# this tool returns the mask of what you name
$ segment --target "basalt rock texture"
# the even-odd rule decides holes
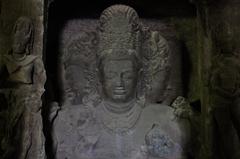
[[[47,153],[48,158],[60,158],[64,156],[74,158],[93,158],[93,153],[100,158],[159,158],[163,157],[174,159],[180,157],[199,159],[239,159],[240,152],[239,87],[239,71],[240,3],[236,0],[171,0],[165,1],[155,0],[127,1],[123,0],[109,1],[96,1],[90,0],[83,2],[72,0],[0,0],[0,144],[0,158],[14,158],[43,159]],[[126,7],[123,12],[127,12],[127,22],[112,10],[101,13],[108,7],[117,4],[124,4],[133,7],[142,18],[138,18],[133,10]],[[123,57],[130,56],[129,58],[117,60],[115,52]],[[188,145],[190,140],[190,151],[184,151]],[[124,72],[128,68],[132,68],[128,74]],[[175,137],[171,136],[173,131],[177,132]],[[118,83],[117,88],[113,89],[114,83]],[[117,82],[118,74],[122,82]],[[103,60],[106,55],[112,56]],[[180,143],[177,139],[183,137]],[[181,124],[187,126],[182,129]],[[68,137],[71,141],[64,141]]]
[[[140,21],[136,12],[133,8],[125,5],[114,5],[104,10],[99,19],[99,29],[97,33],[99,41],[97,46],[95,60],[91,62],[93,69],[86,69],[85,72],[89,72],[96,75],[89,79],[90,87],[86,89],[87,94],[83,98],[82,104],[76,103],[73,97],[77,99],[81,98],[77,96],[66,95],[62,106],[54,112],[53,125],[53,131],[52,133],[55,156],[56,159],[74,158],[85,159],[123,158],[130,159],[136,158],[147,159],[163,158],[170,159],[184,159],[189,157],[191,153],[190,130],[190,125],[189,120],[175,116],[174,109],[167,105],[153,104],[155,100],[150,100],[149,96],[151,97],[159,92],[164,92],[162,87],[167,86],[164,79],[169,74],[172,64],[169,59],[171,55],[169,46],[166,40],[162,37],[158,31],[152,31],[140,25]],[[90,62],[86,60],[80,61],[82,54],[86,57],[92,57],[88,50],[79,50],[78,56],[69,52],[69,49],[82,49],[91,48],[92,43],[96,38],[92,38],[85,32],[75,43],[71,44],[66,53],[70,54],[71,65],[74,64],[78,66],[85,62]],[[153,83],[154,80],[161,81],[162,86],[157,86],[158,82]],[[65,63],[65,68],[70,68],[69,63]],[[98,83],[98,85],[90,84],[92,83]],[[65,94],[71,93],[71,90]],[[70,74],[75,75],[72,71]],[[154,93],[150,92],[154,89]]]
[[[46,77],[42,59],[43,43],[43,1],[12,1],[1,1],[0,27],[1,37],[0,43],[1,47],[0,54],[0,73],[1,78],[0,83],[1,105],[1,152],[0,157],[4,159],[16,158],[23,159],[29,158],[44,159],[45,157],[45,140],[42,129],[43,129],[41,110],[42,106],[42,100],[41,98],[44,91],[44,86]]]
[[[239,109],[238,98],[239,86],[238,82],[239,76],[239,32],[239,20],[240,14],[238,10],[240,6],[239,2],[234,0],[227,1],[223,0],[217,2],[209,0],[210,1],[197,1],[195,2],[198,7],[198,40],[199,50],[202,54],[199,56],[201,68],[200,73],[201,84],[202,112],[203,116],[202,117],[203,121],[202,125],[204,131],[202,135],[203,142],[202,147],[202,158],[239,158],[239,114]]]

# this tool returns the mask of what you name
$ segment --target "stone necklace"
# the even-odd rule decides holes
[[[106,108],[109,107],[110,107],[109,104],[103,101],[100,107],[101,108],[99,112],[101,121],[103,128],[107,130],[109,132],[114,133],[120,135],[130,134],[131,133],[139,118],[141,114],[143,107],[141,107],[141,103],[139,103],[136,99],[129,104],[130,109],[127,111],[123,113],[118,113],[110,111]]]

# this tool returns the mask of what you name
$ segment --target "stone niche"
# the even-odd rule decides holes
[[[189,105],[183,98],[176,98],[184,93],[182,77],[182,47],[173,25],[167,21],[151,17],[140,18],[136,10],[130,6],[121,4],[103,5],[94,12],[90,13],[85,9],[59,15],[61,10],[61,1],[49,4],[47,45],[45,58],[47,75],[45,113],[50,121],[45,121],[45,130],[48,155],[57,159],[156,159],[164,158],[169,159],[187,159],[194,156],[191,139],[191,124],[189,120],[191,113]]]

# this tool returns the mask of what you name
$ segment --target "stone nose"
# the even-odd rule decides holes
[[[123,74],[124,73],[119,73],[118,75],[117,73],[116,82],[116,87],[120,89],[123,89],[124,87]]]

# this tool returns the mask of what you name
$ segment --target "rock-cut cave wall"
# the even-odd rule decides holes
[[[196,159],[239,159],[240,151],[239,89],[240,73],[239,61],[240,21],[239,23],[240,14],[239,10],[240,4],[237,0],[200,0],[182,1],[172,0],[168,2],[146,1],[130,2],[120,1],[116,2],[126,4],[135,8],[141,17],[148,20],[157,19],[168,26],[174,29],[163,35],[168,40],[174,39],[182,53],[181,66],[182,72],[182,91],[179,95],[184,96],[200,117],[193,118],[196,132],[196,145],[197,150],[194,151]],[[91,5],[92,1],[85,5],[78,3],[70,5],[70,2],[57,0],[53,2],[41,0],[0,0],[0,99],[0,123],[1,127],[0,134],[1,145],[0,150],[0,158],[25,158],[44,159],[47,153],[48,159],[53,157],[51,133],[48,118],[50,112],[49,103],[52,101],[62,102],[62,88],[57,86],[62,83],[57,80],[59,77],[56,73],[59,64],[57,60],[58,53],[59,31],[63,24],[64,20],[85,18],[96,19],[104,9],[115,2],[97,2],[96,5]],[[13,29],[19,17],[28,17],[34,25],[32,50],[28,53],[34,55],[28,63],[34,68],[41,68],[35,70],[28,74],[32,80],[30,86],[21,86],[5,83],[4,82],[9,73],[1,73],[6,64],[5,59],[5,55],[11,55]],[[46,88],[45,96],[41,97],[44,91],[44,83]],[[47,82],[45,85],[45,75],[47,75]],[[36,59],[40,59],[40,62],[36,62]],[[23,65],[17,65],[20,69]]]
[[[44,91],[45,75],[45,71],[42,58],[43,53],[44,15],[44,1],[40,0],[0,0],[0,70],[1,74],[0,87],[0,104],[1,114],[0,112],[1,128],[0,137],[1,139],[0,158],[39,158],[43,159],[46,157],[45,152],[45,138],[42,130],[43,128],[41,111],[42,109],[42,95]]]

